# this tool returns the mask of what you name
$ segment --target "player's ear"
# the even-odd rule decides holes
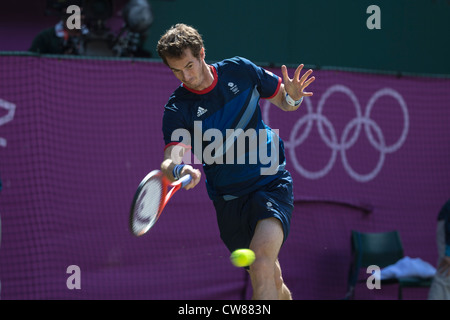
[[[203,60],[204,60],[206,55],[205,53],[205,49],[203,46],[200,51],[200,59]]]

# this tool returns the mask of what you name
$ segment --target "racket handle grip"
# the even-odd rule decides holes
[[[192,176],[188,174],[189,175],[186,175],[180,178],[179,181],[181,184],[181,188],[185,187],[185,186],[191,182],[192,178]]]

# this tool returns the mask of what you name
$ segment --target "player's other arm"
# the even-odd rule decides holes
[[[268,101],[277,106],[281,109],[285,111],[293,111],[297,110],[300,106],[302,102],[293,105],[288,103],[289,98],[285,95],[288,94],[293,101],[300,101],[306,96],[312,96],[314,92],[305,92],[304,90],[315,80],[314,76],[310,77],[313,71],[310,69],[306,72],[300,78],[301,71],[304,65],[302,63],[295,71],[293,79],[290,79],[288,75],[287,68],[284,64],[282,67],[283,83],[282,83],[278,92],[276,96]]]
[[[194,169],[191,165],[182,164],[183,156],[187,148],[179,144],[175,145],[171,145],[166,148],[164,154],[164,159],[161,165],[161,170],[167,178],[171,181],[175,181],[176,179],[174,176],[174,170],[177,165],[182,165],[179,172],[179,177],[189,174],[192,176],[192,181],[187,185],[185,187],[187,190],[195,187],[200,181],[201,173],[198,169]]]

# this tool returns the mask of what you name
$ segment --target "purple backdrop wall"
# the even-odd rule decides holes
[[[161,129],[163,106],[178,82],[167,68],[160,63],[139,61],[0,56],[0,174],[4,187],[0,194],[0,212],[2,224],[2,242],[0,248],[1,298],[6,299],[246,299],[251,293],[246,272],[230,265],[226,248],[220,241],[213,208],[203,184],[191,191],[181,191],[172,201],[154,230],[141,238],[135,238],[128,232],[128,210],[136,185],[147,172],[158,167],[162,158],[163,143]],[[374,231],[399,230],[408,256],[417,257],[434,264],[437,257],[435,241],[435,224],[438,211],[450,194],[450,107],[450,81],[445,79],[410,77],[396,78],[391,76],[333,71],[315,71],[316,81],[311,87],[315,96],[305,100],[302,108],[294,113],[284,113],[265,101],[261,102],[264,120],[278,130],[285,141],[289,169],[293,175],[296,206],[293,217],[291,233],[280,255],[285,280],[296,299],[341,299],[345,294],[350,255],[350,230]],[[359,299],[396,299],[396,287],[370,291],[362,284],[355,293]],[[81,289],[67,289],[67,267],[77,264],[81,271]],[[427,289],[409,289],[404,292],[405,299],[426,299]]]

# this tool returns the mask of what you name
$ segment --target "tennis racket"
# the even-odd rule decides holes
[[[187,185],[193,178],[189,175],[182,176],[178,181],[171,183],[160,170],[154,170],[147,175],[140,183],[135,194],[131,207],[130,214],[130,228],[132,233],[136,236],[142,236],[152,228],[160,216],[164,208],[172,196],[181,188]],[[168,187],[172,187],[170,191]]]

